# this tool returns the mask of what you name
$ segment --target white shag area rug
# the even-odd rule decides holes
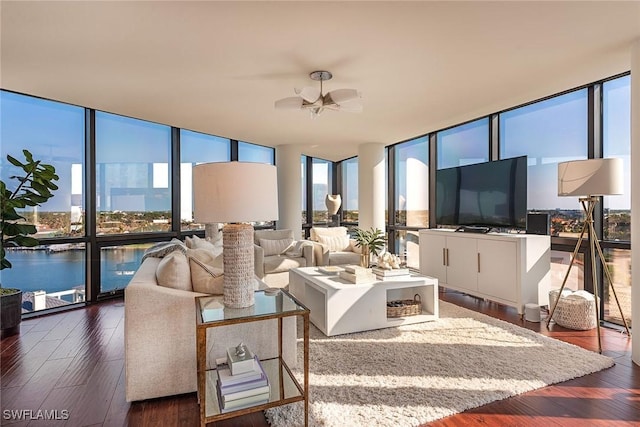
[[[309,421],[310,426],[416,426],[498,400],[598,371],[613,366],[612,359],[485,315],[440,300],[440,317],[437,321],[331,337],[327,337],[311,324],[310,330]],[[267,419],[273,427],[297,427],[303,425],[303,403],[296,403],[266,410]],[[298,366],[302,366],[302,330],[298,326]],[[302,371],[296,371],[297,378],[302,382]]]

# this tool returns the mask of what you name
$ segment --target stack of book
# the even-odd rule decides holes
[[[410,272],[408,268],[384,269],[379,267],[375,267],[371,269],[373,273],[378,280],[390,280],[395,278],[410,277]]]
[[[345,271],[341,271],[339,274],[341,278],[355,284],[372,282],[376,280],[376,278],[371,269],[355,265],[347,265],[343,267]]]
[[[218,377],[216,384],[221,413],[243,409],[249,407],[266,403],[270,401],[270,388],[268,378],[258,357],[254,356],[252,369],[245,370],[241,373],[232,374],[229,365],[218,365],[216,372]]]

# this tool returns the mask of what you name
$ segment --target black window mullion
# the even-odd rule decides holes
[[[395,145],[387,148],[387,171],[388,175],[387,180],[387,220],[386,224],[387,228],[388,243],[388,248],[395,252],[396,248],[396,238],[395,234],[396,218],[396,212],[395,201],[398,198],[396,186],[396,173],[395,162],[397,146]]]
[[[91,302],[95,302],[100,292],[100,253],[97,241],[97,202],[96,198],[97,192],[97,184],[96,143],[96,113],[94,109],[85,109],[85,116],[85,224],[85,232],[88,237],[88,241],[86,249],[86,270],[85,274],[86,286],[86,301]]]
[[[429,163],[429,200],[428,204],[429,208],[429,228],[436,228],[437,225],[436,220],[436,183],[437,161],[437,138],[435,133],[429,135],[429,155],[428,159]]]
[[[171,228],[173,232],[177,233],[178,238],[181,236],[181,220],[182,216],[181,211],[181,204],[180,165],[181,167],[180,154],[180,128],[171,127],[171,134],[170,176],[171,194],[171,213],[172,223]]]
[[[239,145],[237,140],[231,139],[230,142],[230,161],[238,161],[239,157]]]

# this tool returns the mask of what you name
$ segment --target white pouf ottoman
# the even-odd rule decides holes
[[[552,319],[557,324],[566,328],[577,330],[587,330],[595,328],[597,324],[595,309],[595,297],[589,292],[582,290],[577,291],[563,290]],[[553,290],[549,292],[549,308],[551,311],[559,294],[559,290]]]

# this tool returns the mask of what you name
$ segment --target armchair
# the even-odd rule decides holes
[[[293,268],[312,266],[314,265],[313,243],[306,241],[295,241],[293,231],[288,229],[281,230],[256,230],[254,233],[254,256],[255,274],[270,287],[284,287],[288,286],[289,280],[289,270]]]
[[[356,241],[350,238],[347,232],[347,227],[329,227],[328,228],[314,227],[310,228],[310,240],[314,242],[314,258],[317,266],[328,265],[360,264],[361,248],[356,246]]]

